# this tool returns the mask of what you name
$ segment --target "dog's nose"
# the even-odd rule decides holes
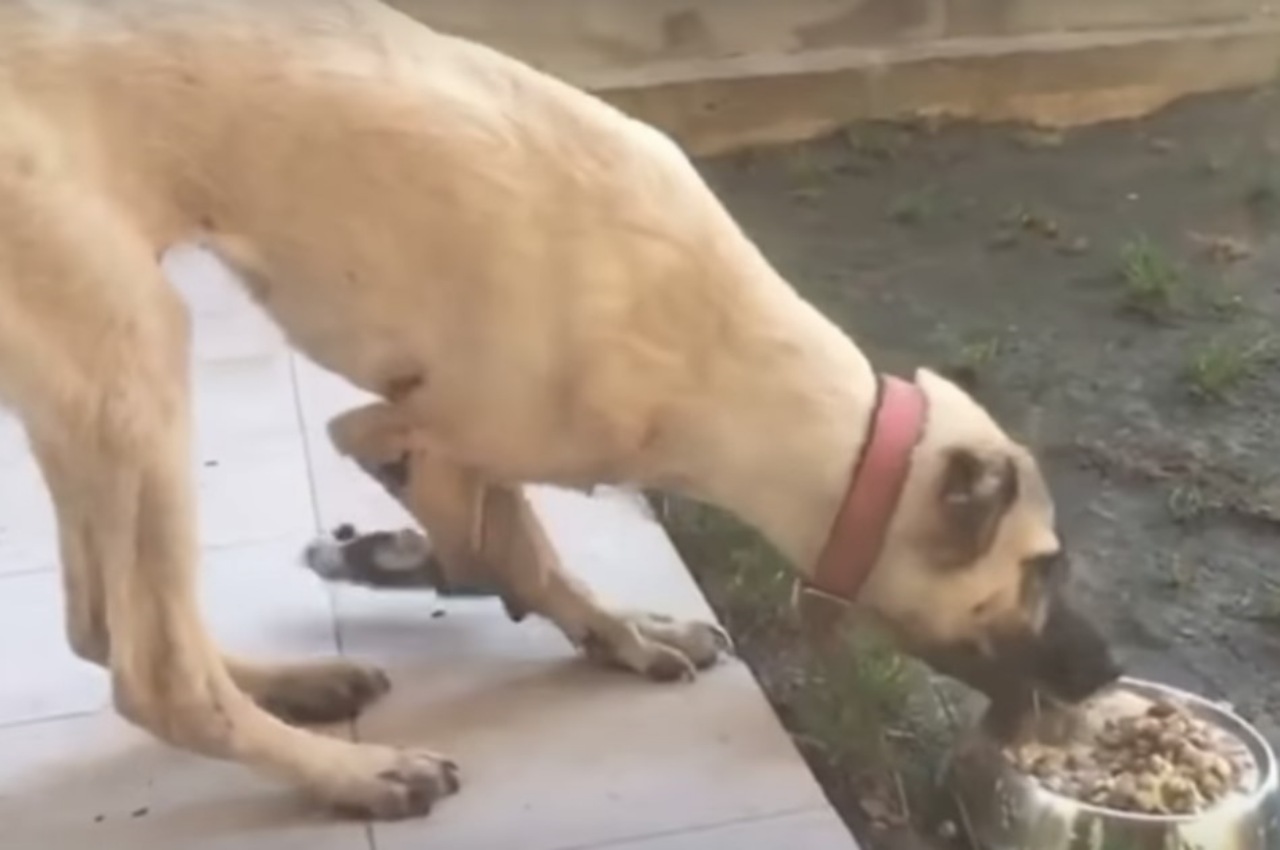
[[[917,647],[916,654],[938,672],[956,679],[986,696],[991,704],[985,724],[998,735],[1007,735],[1020,728],[1026,715],[1038,705],[1037,693],[1053,702],[1070,705],[1082,703],[1115,682],[1123,673],[1101,633],[1060,596],[1052,600],[1044,628],[1038,634],[1031,631],[993,635],[983,648],[968,642],[947,646]]]
[[[1079,703],[1085,701],[1113,683],[1123,675],[1123,670],[1105,646],[1100,649],[1079,653],[1057,653],[1046,660],[1044,667],[1037,672],[1036,679],[1054,697],[1067,703]]]
[[[1070,703],[1081,703],[1116,681],[1124,673],[1106,640],[1096,627],[1059,595],[1051,601],[1045,626],[1035,640],[1028,671],[1037,684],[1057,699]]]

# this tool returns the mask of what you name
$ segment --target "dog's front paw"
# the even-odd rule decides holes
[[[631,670],[656,681],[693,680],[697,672],[713,666],[723,654],[732,653],[732,643],[726,632],[715,624],[701,621],[679,620],[665,615],[646,613],[623,614],[605,627],[590,631],[583,639],[582,646],[588,657],[600,663]]]
[[[378,588],[434,588],[439,579],[439,570],[427,537],[408,529],[395,532],[383,531],[361,534],[349,526],[342,526],[330,534],[320,536],[307,546],[302,555],[302,564],[326,581],[349,583]]]
[[[427,537],[411,529],[362,533],[345,524],[330,534],[322,535],[307,546],[302,555],[302,563],[324,581],[354,584],[377,589],[433,590],[442,596],[496,596],[495,588],[481,582],[450,581]]]

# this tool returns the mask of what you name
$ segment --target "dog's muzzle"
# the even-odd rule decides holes
[[[1026,714],[1044,701],[1057,704],[1076,705],[1092,697],[1117,681],[1124,672],[1101,633],[1060,595],[1054,594],[1042,631],[993,636],[984,649],[970,643],[954,646],[918,648],[916,654],[938,672],[956,679],[987,696],[991,704],[985,723],[994,734],[1006,738],[1019,728]]]

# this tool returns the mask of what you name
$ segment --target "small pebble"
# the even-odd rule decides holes
[[[1087,253],[1090,247],[1090,242],[1086,237],[1078,236],[1061,243],[1058,249],[1059,253],[1069,256],[1077,256]]]
[[[1014,231],[1007,229],[1001,229],[991,236],[988,242],[988,247],[994,250],[1004,250],[1012,247],[1018,243],[1018,236]]]

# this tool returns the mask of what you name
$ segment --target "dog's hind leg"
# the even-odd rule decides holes
[[[298,785],[346,812],[389,819],[425,813],[435,800],[457,789],[456,767],[433,753],[354,744],[293,728],[263,710],[239,688],[204,626],[197,603],[194,571],[197,553],[188,374],[189,327],[184,305],[162,277],[149,244],[127,225],[127,217],[56,179],[8,192],[0,190],[0,391],[11,401],[35,444],[57,508],[71,600],[72,635],[83,655],[108,662],[116,705],[122,714],[167,742],[205,755],[238,761]]]
[[[381,670],[342,659],[270,664],[234,657],[224,658],[235,684],[264,708],[284,720],[297,723],[331,723],[354,718],[362,708],[389,689],[388,679]],[[31,439],[32,448],[51,493],[57,515],[67,634],[73,652],[84,660],[107,667],[110,653],[110,636],[107,627],[102,573],[88,562],[89,542],[84,539],[86,505],[74,471],[63,468],[64,453],[41,439]]]
[[[331,723],[353,718],[369,703],[389,690],[389,680],[380,669],[340,659],[272,665],[235,657],[224,658],[235,684],[264,708],[284,720],[296,723]],[[59,547],[64,589],[65,616],[68,641],[74,653],[82,659],[107,667],[110,655],[110,635],[107,626],[102,572],[88,561],[91,544],[85,537],[85,514],[92,506],[82,503],[85,496],[74,470],[64,468],[68,455],[44,438],[33,435],[31,445],[52,497],[58,520]]]
[[[545,616],[592,659],[661,680],[691,678],[697,670],[710,666],[730,644],[722,630],[709,623],[676,620],[662,615],[614,610],[602,604],[584,583],[565,570],[522,488],[488,483],[475,471],[452,462],[413,442],[413,426],[393,404],[373,404],[335,417],[328,430],[338,452],[350,457],[380,482],[426,530],[443,575],[455,577],[482,577],[494,582],[514,620],[530,611]],[[343,557],[340,550],[327,557]]]
[[[381,669],[341,659],[271,664],[235,657],[224,658],[235,683],[265,709],[284,720],[304,724],[321,724],[353,719],[368,704],[389,690],[389,681]],[[86,495],[74,470],[66,468],[67,453],[60,450],[44,436],[32,434],[30,443],[50,492],[58,519],[58,537],[64,589],[65,619],[69,645],[79,658],[104,666],[108,665],[110,648],[101,571],[88,562],[91,545],[85,538]]]
[[[92,568],[88,561],[88,542],[83,537],[83,521],[86,505],[81,502],[85,495],[76,484],[75,472],[64,467],[64,454],[34,433],[29,441],[51,495],[56,514],[64,598],[67,638],[72,651],[81,659],[107,667],[110,651],[109,634],[106,621],[105,596],[101,572]]]

